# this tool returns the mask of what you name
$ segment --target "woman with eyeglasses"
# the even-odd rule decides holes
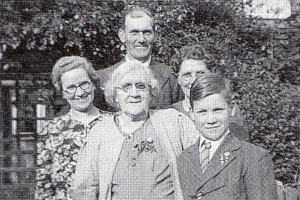
[[[179,111],[188,116],[190,116],[191,109],[190,98],[190,90],[191,86],[196,79],[202,76],[206,73],[211,71],[210,64],[206,64],[212,60],[212,59],[199,44],[193,45],[188,45],[181,48],[180,51],[179,61],[180,65],[178,66],[177,73],[178,84],[179,84],[184,94],[184,99],[167,107],[174,108]],[[234,107],[236,111],[234,116],[231,117],[230,129],[238,138],[246,141],[250,140],[248,131],[243,122],[243,118],[241,114],[240,110],[236,104]]]
[[[190,89],[192,84],[195,80],[197,78],[201,76],[205,73],[210,71],[210,69],[206,63],[207,57],[203,50],[201,48],[197,48],[197,46],[194,46],[190,47],[183,47],[181,50],[180,64],[177,70],[177,74],[178,82],[184,94],[184,99],[170,106],[174,108],[188,116],[191,109],[190,100],[189,101],[190,95]]]
[[[86,138],[90,129],[98,122],[102,120],[102,113],[93,105],[95,85],[98,83],[98,77],[91,63],[82,57],[76,56],[67,56],[59,59],[54,66],[52,73],[52,81],[55,88],[70,105],[70,111],[66,114],[55,118],[47,122],[43,129],[39,134],[39,141],[37,145],[38,156],[37,157],[37,163],[38,167],[36,175],[36,186],[35,199],[72,199],[72,193],[71,188],[72,184],[79,151],[86,143]]]
[[[110,105],[119,110],[115,115],[105,118],[93,128],[91,130],[87,140],[87,144],[79,158],[75,176],[74,190],[75,194],[75,199],[84,199],[88,200],[99,199],[125,200],[128,199],[152,199],[182,199],[176,164],[176,156],[184,149],[190,146],[192,141],[196,142],[198,138],[197,131],[192,121],[187,117],[174,109],[158,110],[149,110],[151,99],[157,95],[159,91],[158,81],[154,77],[150,69],[143,66],[139,63],[135,62],[123,62],[112,74],[109,81],[105,84],[104,89],[106,99]]]

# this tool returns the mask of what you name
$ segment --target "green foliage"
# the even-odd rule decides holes
[[[153,12],[156,20],[156,42],[153,54],[158,60],[173,66],[177,64],[176,55],[183,45],[197,43],[201,44],[213,58],[211,64],[215,71],[219,71],[232,80],[235,96],[244,116],[251,135],[252,142],[271,151],[275,165],[277,179],[289,184],[295,187],[299,178],[300,167],[299,110],[299,70],[300,34],[299,30],[300,18],[294,13],[289,19],[280,21],[266,21],[245,18],[239,1],[224,1],[220,0],[202,1],[187,0],[151,1],[82,1],[72,0],[64,1],[60,0],[52,1],[18,1],[5,1],[0,5],[3,12],[1,20],[2,28],[0,34],[0,56],[4,60],[12,55],[27,52],[44,52],[54,60],[64,55],[80,55],[85,56],[93,62],[96,69],[108,67],[121,59],[125,52],[124,47],[120,42],[117,35],[124,8],[134,5],[148,5]],[[299,12],[300,6],[295,2],[293,6],[293,13]]]
[[[9,55],[15,52],[25,52],[29,51],[33,52],[40,51],[48,53],[55,58],[67,55],[75,54],[85,56],[101,65],[108,64],[116,59],[110,60],[115,55],[120,55],[120,46],[117,36],[117,30],[110,29],[118,26],[121,13],[119,12],[124,6],[118,2],[114,3],[97,1],[98,2],[85,2],[67,1],[45,2],[33,1],[33,3],[28,3],[28,1],[10,1],[5,2],[1,5],[4,11],[4,16],[2,19],[3,28],[1,31],[1,52],[5,52],[4,56]]]

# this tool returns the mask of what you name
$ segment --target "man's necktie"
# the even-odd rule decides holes
[[[200,146],[202,146],[200,154],[200,166],[202,173],[202,175],[205,171],[208,165],[209,161],[209,157],[211,145],[211,143],[209,142],[204,141],[204,143]]]

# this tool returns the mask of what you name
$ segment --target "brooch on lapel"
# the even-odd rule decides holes
[[[222,154],[221,153],[220,162],[221,160],[221,165],[223,165],[229,162],[230,152],[226,152]]]

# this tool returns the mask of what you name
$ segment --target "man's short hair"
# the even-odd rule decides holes
[[[232,94],[230,88],[230,82],[228,79],[224,78],[218,74],[209,72],[207,73],[206,73],[202,76],[196,79],[193,83],[190,90],[190,102],[193,109],[194,100],[195,101],[201,100],[204,98],[210,95],[214,94],[218,94],[222,95],[225,99],[228,105],[231,105],[232,101]]]
[[[154,24],[154,17],[152,13],[149,9],[144,7],[134,6],[135,7],[131,7],[126,10],[124,16],[122,18],[122,29],[125,30],[126,26],[126,19],[127,17],[136,18],[143,17],[144,15],[148,15],[153,21],[152,27],[154,31],[155,22]]]

